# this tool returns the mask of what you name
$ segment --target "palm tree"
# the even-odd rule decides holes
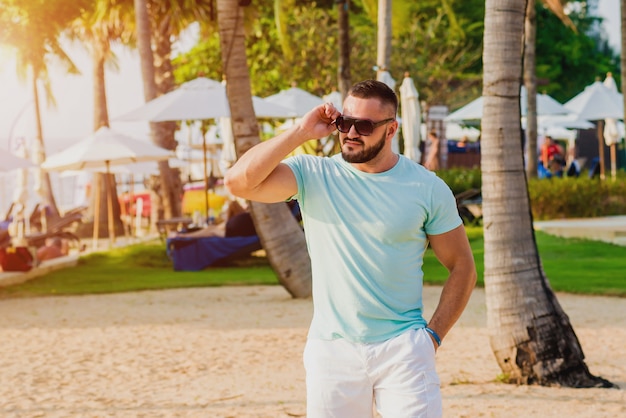
[[[524,168],[520,129],[520,80],[522,60],[520,47],[523,42],[525,3],[515,0],[486,0],[484,43],[483,107],[482,134],[482,158],[481,163],[484,224],[484,276],[486,295],[488,327],[492,349],[501,368],[510,381],[521,384],[560,385],[574,387],[612,387],[612,383],[591,374],[584,361],[584,354],[567,316],[561,307],[543,271],[535,240]]]
[[[144,98],[146,102],[156,98],[159,94],[157,87],[152,44],[152,30],[148,7],[147,0],[134,0],[134,4],[137,44],[139,53],[143,84]],[[167,161],[160,161],[159,166],[159,181],[163,186],[162,193],[157,193],[155,189],[161,189],[153,183],[151,190],[151,216],[152,230],[156,228],[157,221],[162,217],[169,218],[180,215],[180,201],[175,197],[181,193],[174,185],[172,181],[175,177]],[[173,141],[175,124],[171,122],[150,123],[151,136],[154,143],[168,149],[175,149],[176,145]]]
[[[253,108],[249,74],[245,48],[245,36],[243,26],[243,7],[238,4],[250,4],[244,0],[237,2],[230,0],[217,0],[217,7],[223,70],[227,80],[227,88],[237,155],[241,155],[254,145],[260,142],[258,125]],[[251,211],[256,229],[269,260],[281,283],[293,297],[307,297],[311,295],[311,267],[303,232],[285,204],[267,204],[251,202]]]
[[[15,47],[19,74],[24,79],[30,76],[35,112],[35,120],[37,148],[40,154],[37,158],[39,163],[45,159],[45,150],[43,130],[41,119],[40,94],[40,84],[43,85],[49,105],[55,105],[48,76],[47,57],[54,54],[66,67],[68,73],[76,75],[79,71],[69,57],[63,50],[59,42],[59,35],[68,24],[77,17],[88,4],[87,0],[82,0],[75,2],[68,0],[58,0],[23,2],[12,0],[3,0],[0,4],[0,42]],[[43,171],[41,181],[41,189],[40,193],[44,204],[49,208],[51,216],[59,216],[59,213],[48,173]]]
[[[172,40],[176,37],[192,22],[202,22],[208,25],[213,20],[214,8],[214,1],[192,0],[134,0],[138,47],[140,52],[140,57],[144,87],[144,97],[146,102],[172,90],[176,87],[173,75],[173,68],[171,60],[172,46]],[[153,192],[153,226],[161,216],[170,217],[180,216],[180,196],[182,192],[182,185],[175,170],[170,167],[167,161],[159,162],[160,175],[159,182],[161,192],[158,197],[163,201],[157,201],[157,197]],[[177,126],[175,122],[151,123],[151,129],[153,140],[156,144],[164,148],[172,150],[177,146],[173,135]]]
[[[350,0],[337,0],[338,14],[338,36],[339,40],[338,45],[338,81],[339,91],[344,99],[346,97],[351,84],[350,55],[350,42],[349,37],[350,33],[349,20],[349,14]]]
[[[621,27],[622,43],[622,51],[626,51],[626,0],[620,0],[620,17],[622,25]],[[622,52],[621,57],[621,63],[622,89],[622,93],[624,93],[624,80],[626,80],[626,53]],[[626,94],[624,94],[624,120],[626,120]]]
[[[84,12],[81,17],[75,20],[66,32],[72,38],[80,40],[88,49],[92,59],[93,67],[94,113],[94,132],[103,127],[110,126],[106,91],[105,64],[115,62],[115,57],[111,49],[111,41],[119,40],[126,43],[131,41],[133,34],[133,26],[130,20],[123,18],[129,14],[130,5],[128,1],[111,2],[107,0],[100,0],[95,4],[95,8]],[[80,225],[86,230],[97,226],[96,231],[102,231],[106,230],[102,226],[109,226],[108,234],[113,237],[120,234],[124,227],[120,216],[121,210],[117,196],[116,180],[114,174],[94,173],[95,192],[91,197],[90,206],[87,213],[94,216],[93,225],[86,222]],[[112,204],[113,223],[108,223],[108,203]],[[97,213],[99,219],[94,219]],[[96,205],[100,205],[96,211]]]
[[[392,0],[379,0],[378,5],[378,16],[377,23],[378,27],[377,38],[377,62],[378,72],[379,76],[383,71],[389,71],[391,54],[392,28],[391,22],[392,12]]]

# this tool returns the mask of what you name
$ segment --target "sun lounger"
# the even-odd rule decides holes
[[[199,271],[216,263],[230,258],[234,258],[249,254],[262,248],[258,235],[253,236],[233,237],[221,237],[217,236],[201,237],[172,237],[168,238],[166,244],[168,257],[173,261],[173,267],[175,271]]]
[[[41,221],[38,225],[39,230],[37,232],[33,232],[24,236],[29,246],[38,247],[45,245],[46,239],[56,237],[75,242],[80,249],[80,238],[72,232],[74,224],[82,222],[83,212],[88,208],[84,207],[78,207],[67,212],[62,216],[48,220],[45,230],[42,228]],[[36,216],[31,215],[31,219],[36,219]]]

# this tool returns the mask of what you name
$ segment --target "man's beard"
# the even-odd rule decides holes
[[[348,152],[344,150],[345,144],[346,143],[342,144],[341,150],[342,156],[345,161],[349,163],[359,164],[366,163],[372,160],[377,157],[384,147],[385,143],[385,139],[387,134],[386,129],[379,141],[368,147],[364,147],[361,151],[355,152]],[[363,142],[359,137],[358,141],[363,144]]]

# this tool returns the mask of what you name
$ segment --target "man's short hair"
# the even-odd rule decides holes
[[[352,96],[365,99],[376,98],[380,100],[383,105],[389,105],[393,107],[394,115],[397,113],[398,105],[398,100],[397,96],[393,90],[383,82],[371,79],[362,81],[353,85],[348,92],[348,96]]]

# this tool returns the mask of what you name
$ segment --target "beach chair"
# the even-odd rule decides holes
[[[223,261],[236,258],[247,255],[262,248],[259,238],[256,234],[252,236],[220,237],[221,236],[198,237],[171,237],[167,239],[166,245],[168,257],[172,260],[174,271],[199,271]]]
[[[48,238],[56,237],[68,240],[75,243],[80,250],[80,243],[80,239],[73,231],[75,224],[82,222],[83,214],[87,207],[82,206],[68,211],[63,215],[59,217],[50,217],[46,219],[46,225],[41,221],[42,211],[45,213],[45,209],[42,209],[37,205],[31,216],[31,221],[35,223],[34,228],[31,222],[31,228],[36,230],[24,236],[28,246],[39,247],[43,246]]]
[[[481,191],[478,189],[469,189],[465,191],[457,194],[455,196],[458,212],[462,219],[464,224],[475,224],[482,219],[482,200]]]

